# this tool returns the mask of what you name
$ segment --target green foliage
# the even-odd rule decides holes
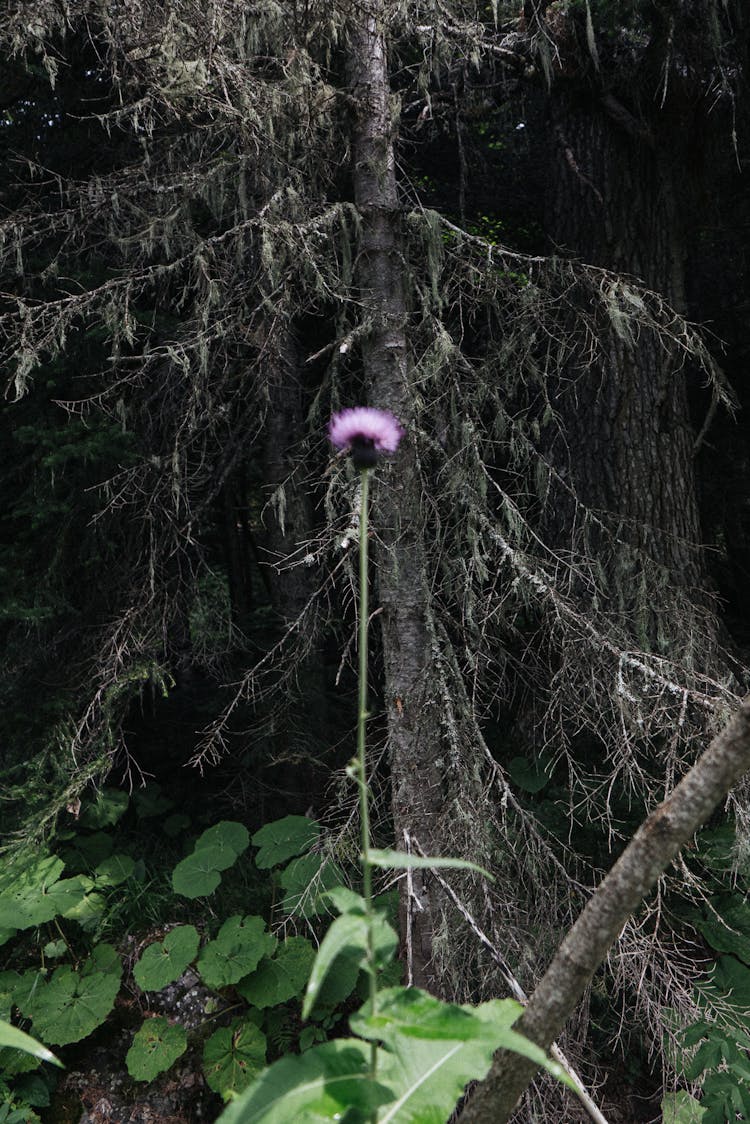
[[[358,1039],[337,1039],[306,1051],[303,1055],[284,1058],[267,1069],[244,1094],[227,1107],[219,1118],[220,1124],[277,1124],[281,1121],[303,1120],[316,1121],[350,1120],[362,1123],[374,1109],[392,1099],[391,1093],[384,1085],[371,1081],[369,1069],[370,1046]]]
[[[84,1038],[103,1022],[111,1010],[120,986],[122,967],[116,952],[109,944],[99,944],[94,949],[78,972],[68,965],[57,968],[47,982],[36,972],[27,972],[15,992],[15,1002],[24,1015],[32,1020],[34,1031],[47,1042],[54,1045],[64,1045]]]
[[[372,938],[377,960],[381,963],[387,962],[393,955],[398,943],[398,937],[383,913],[377,912],[369,918],[363,903],[356,906],[356,911],[342,913],[330,926],[321,944],[310,976],[303,1006],[303,1018],[307,1018],[318,1000],[325,979],[343,956],[350,966],[353,962],[358,968],[365,966],[368,946],[368,934],[372,926]]]
[[[544,1052],[511,1029],[522,1008],[513,1000],[493,1000],[474,1009],[446,1004],[416,989],[397,988],[379,993],[376,1018],[368,1018],[366,1009],[352,1021],[352,1028],[365,1037],[383,1042],[388,1052],[382,1051],[379,1072],[394,1094],[395,1105],[386,1107],[378,1119],[396,1124],[430,1124],[447,1120],[469,1080],[484,1078],[496,1049],[505,1048],[531,1058],[572,1088],[572,1083],[560,1066],[546,1058]],[[425,1028],[424,1034],[419,1024],[423,1019]]]
[[[470,861],[452,858],[426,857],[390,850],[369,849],[368,855],[371,865],[388,869],[435,869],[446,868],[472,870],[481,874],[490,881],[494,881],[493,876],[483,868]]]
[[[175,867],[172,877],[172,885],[175,893],[193,899],[211,894],[220,884],[222,872],[230,868],[249,845],[248,831],[241,824],[230,821],[223,821],[202,834],[196,842],[193,853],[185,858]]]
[[[84,803],[80,815],[80,824],[85,827],[96,829],[114,826],[124,814],[129,804],[129,796],[124,792],[111,788],[104,788],[96,793],[94,797]]]
[[[295,858],[279,874],[280,885],[284,891],[280,907],[284,913],[297,915],[309,919],[319,916],[325,909],[325,895],[342,880],[343,874],[339,866],[331,859],[320,853],[310,853]]]
[[[256,916],[235,916],[228,919],[222,926],[216,938],[204,947],[198,959],[197,966],[206,985],[213,988],[219,988],[237,983],[256,968],[263,957],[271,955],[276,945],[276,938],[267,932],[264,920]]]
[[[48,1049],[29,1035],[17,1028],[0,1019],[0,1048],[20,1051],[42,1061],[49,1062],[58,1066],[62,1065],[58,1058]]]
[[[704,1119],[705,1113],[699,1102],[688,1093],[684,1090],[667,1094],[662,1101],[662,1124],[700,1124]]]
[[[548,773],[538,761],[532,761],[525,757],[518,756],[511,759],[508,765],[508,771],[514,783],[528,793],[535,794],[543,789],[549,782],[550,778]]]
[[[277,1006],[297,997],[303,993],[309,978],[315,954],[312,944],[305,937],[288,937],[280,946],[273,959],[265,955],[254,971],[238,983],[237,990],[254,1008],[261,1009]]]
[[[171,1024],[164,1018],[159,1016],[147,1020],[136,1034],[126,1057],[126,1063],[129,1074],[137,1081],[150,1081],[169,1068],[187,1050],[187,1038],[185,1030],[180,1026]]]
[[[254,862],[261,869],[268,869],[308,850],[318,840],[320,828],[317,822],[306,817],[290,815],[266,825],[254,834],[251,841],[254,846],[260,848]]]
[[[248,1090],[222,1113],[219,1124],[262,1124],[298,1118],[334,1122],[350,1112],[346,1119],[365,1120],[370,1112],[379,1108],[377,1120],[403,1124],[441,1124],[450,1114],[467,1081],[485,1076],[495,1050],[502,1046],[522,1052],[570,1084],[558,1065],[549,1061],[539,1049],[510,1029],[522,1008],[511,1000],[489,1002],[475,1009],[450,1006],[416,989],[399,988],[380,993],[377,1017],[370,1020],[366,1010],[352,1020],[352,1028],[369,1039],[384,1043],[387,1049],[378,1049],[377,1077],[373,1080],[369,1072],[369,1047],[359,1039],[340,1039],[311,1048],[299,1057],[285,1058],[271,1066]]]
[[[7,867],[0,879],[0,928],[11,934],[14,929],[24,929],[39,925],[73,909],[82,902],[91,884],[81,877],[61,880],[60,875],[64,867],[64,862],[55,856],[48,855],[35,859],[21,855]]]
[[[203,1054],[203,1067],[207,1085],[226,1100],[233,1094],[240,1094],[262,1070],[266,1063],[266,1038],[254,1023],[245,1019],[237,1018],[227,1027],[220,1028],[206,1041]]]
[[[159,990],[178,978],[197,955],[200,937],[193,925],[175,927],[161,942],[155,942],[146,949],[134,968],[134,978],[143,991],[154,991]]]

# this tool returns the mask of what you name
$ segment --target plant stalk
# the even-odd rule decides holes
[[[366,760],[366,724],[367,716],[369,598],[369,561],[368,538],[369,498],[369,470],[365,468],[360,471],[361,491],[359,541],[359,563],[358,680],[357,773],[359,788],[363,881],[363,897],[365,902],[367,925],[367,966],[369,981],[369,995],[372,1015],[376,1010],[377,986],[373,927],[374,923],[372,896],[372,867],[369,856],[370,847],[369,794]],[[371,1042],[370,1076],[375,1079],[377,1068],[377,1044]]]

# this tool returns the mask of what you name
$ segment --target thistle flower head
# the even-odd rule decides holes
[[[369,468],[376,464],[380,454],[395,452],[403,435],[403,429],[395,417],[389,412],[369,407],[357,407],[344,410],[332,416],[329,426],[329,439],[337,448],[350,450],[353,462],[357,468]]]

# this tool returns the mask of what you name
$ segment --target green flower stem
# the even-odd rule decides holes
[[[374,1016],[376,1008],[377,988],[373,928],[372,881],[372,867],[370,860],[369,796],[366,761],[366,736],[368,664],[369,587],[368,548],[369,488],[369,469],[361,469],[361,492],[359,542],[360,571],[359,575],[358,670],[359,681],[358,706],[357,749],[363,876],[363,895],[366,907],[367,925],[367,962],[371,1011]],[[371,1045],[370,1073],[374,1080],[377,1069],[377,1047],[374,1041]]]

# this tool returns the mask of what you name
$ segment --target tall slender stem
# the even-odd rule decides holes
[[[363,879],[363,890],[367,919],[367,963],[371,1012],[375,1015],[377,990],[373,925],[374,921],[372,899],[372,867],[369,856],[370,850],[369,793],[366,759],[366,723],[367,715],[369,595],[369,562],[368,539],[369,497],[369,470],[365,468],[360,472],[361,488],[359,550],[360,569],[359,576],[358,669],[359,682],[358,703],[357,752],[358,767],[357,772],[359,788]],[[370,1067],[372,1079],[376,1077],[377,1063],[377,1045],[372,1041]]]

